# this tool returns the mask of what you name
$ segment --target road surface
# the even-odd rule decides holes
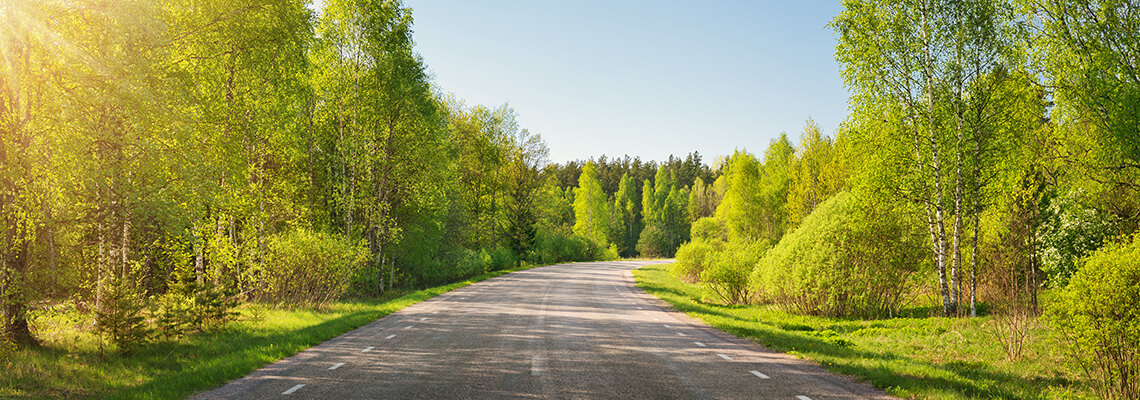
[[[827,372],[813,364],[762,347],[711,328],[680,313],[670,311],[666,304],[634,287],[631,270],[655,261],[625,261],[565,264],[520,271],[461,288],[417,304],[255,372],[212,391],[199,394],[199,399],[468,399],[525,398],[580,399],[766,399],[811,400],[889,398],[880,390]]]

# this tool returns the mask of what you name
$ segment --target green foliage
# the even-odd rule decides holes
[[[808,120],[793,157],[788,166],[790,182],[787,191],[787,226],[793,230],[822,202],[845,188],[848,171],[845,163],[843,143],[822,135],[817,124],[812,120]]]
[[[601,245],[608,245],[608,241],[610,225],[610,214],[607,202],[607,196],[596,177],[596,170],[592,162],[588,162],[584,167],[582,173],[579,177],[579,184],[574,193],[574,210],[575,222],[573,228],[575,234],[587,238]]]
[[[655,224],[651,225],[647,225],[642,231],[636,247],[638,253],[644,257],[664,257],[674,250],[671,247],[667,236],[664,230],[658,225]]]
[[[642,226],[640,215],[641,208],[637,194],[636,182],[627,173],[622,175],[618,190],[614,195],[613,214],[612,212],[610,234],[611,242],[617,245],[620,255],[629,257],[636,254],[636,246]]]
[[[735,241],[728,243],[724,250],[714,255],[708,267],[700,273],[700,280],[713,296],[715,301],[727,304],[742,304],[753,301],[757,293],[756,287],[750,284],[749,280],[753,270],[771,246],[768,241],[748,242]]]
[[[191,280],[174,285],[170,291],[158,298],[154,315],[155,324],[159,333],[166,337],[182,337],[192,332],[213,332],[222,330],[239,315],[235,310],[238,304],[233,291],[209,282],[201,284]]]
[[[1084,265],[1074,274],[1070,283],[1063,291],[1058,301],[1048,308],[1048,320],[1059,332],[1070,355],[1084,370],[1095,383],[1101,396],[1114,399],[1134,399],[1140,396],[1140,310],[1140,234],[1130,240],[1110,245],[1097,251],[1084,260]]]
[[[1046,209],[1040,232],[1040,245],[1037,256],[1040,258],[1043,272],[1047,275],[1047,284],[1054,288],[1061,288],[1067,285],[1071,276],[1077,271],[1080,260],[1084,258],[1100,247],[1105,240],[1110,237],[1117,228],[1112,216],[1082,204],[1078,191],[1072,191],[1050,199],[1050,203]]]
[[[690,229],[690,236],[693,241],[728,241],[723,222],[715,218],[709,217],[703,217],[693,222]]]
[[[598,258],[602,248],[595,242],[585,237],[574,234],[566,228],[543,230],[538,232],[535,245],[530,258],[539,264],[551,264],[572,261],[588,261]]]
[[[9,360],[16,351],[16,345],[9,340],[5,338],[0,338],[0,365],[8,365]]]
[[[106,294],[101,309],[96,311],[96,324],[99,331],[108,335],[111,340],[123,354],[129,354],[137,347],[148,342],[151,330],[145,314],[145,301],[139,293],[133,289],[133,283],[127,282],[120,282],[111,286]]]
[[[709,267],[719,250],[719,246],[704,240],[698,240],[694,240],[679,247],[676,252],[676,262],[670,270],[673,275],[682,281],[688,283],[695,283],[699,281],[704,271]]]
[[[736,151],[729,159],[724,176],[726,183],[726,189],[723,199],[716,211],[716,217],[725,223],[728,238],[732,241],[741,240],[759,240],[762,236],[760,229],[761,224],[759,220],[764,212],[760,208],[762,203],[760,197],[760,183],[761,177],[760,164],[751,153]]]
[[[823,203],[805,219],[800,228],[783,238],[760,262],[751,277],[754,288],[768,298],[804,314],[834,316],[884,317],[898,314],[905,296],[910,295],[916,287],[915,278],[924,265],[924,240],[920,226],[898,210],[872,203],[847,193],[840,193]]]
[[[507,269],[516,265],[517,257],[511,249],[503,247],[496,247],[488,253],[488,257],[487,270],[480,273]]]
[[[266,264],[264,268],[263,287],[258,296],[265,301],[302,306],[326,304],[337,299],[348,290],[353,277],[368,259],[367,249],[360,245],[351,243],[339,237],[326,233],[300,229],[271,237],[267,246]]]
[[[993,320],[991,315],[970,319],[927,316],[941,306],[921,301],[904,313],[911,317],[873,320],[831,318],[790,313],[781,306],[772,304],[722,305],[703,301],[708,289],[699,284],[685,284],[672,277],[670,265],[651,265],[633,271],[638,287],[671,304],[673,308],[722,331],[759,343],[767,348],[812,361],[832,372],[855,377],[885,390],[889,396],[910,399],[952,400],[981,399],[1076,399],[1089,400],[1097,398],[1083,382],[1079,366],[1063,361],[1047,328],[1036,327],[1025,347],[1033,355],[1013,361],[1007,359],[1000,344],[994,341],[987,327]]]

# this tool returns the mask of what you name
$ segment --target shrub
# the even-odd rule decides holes
[[[727,241],[725,227],[721,221],[712,217],[704,217],[693,222],[690,229],[690,236],[692,241]]]
[[[1111,244],[1095,252],[1084,260],[1084,265],[1074,273],[1069,284],[1047,310],[1047,320],[1069,344],[1071,356],[1095,383],[1102,397],[1117,399],[1140,399],[1140,287],[1140,234],[1129,243]]]
[[[609,246],[601,250],[600,255],[595,259],[601,261],[605,261],[616,260],[620,258],[620,252],[618,248],[615,244],[610,244]]]
[[[123,354],[129,354],[138,346],[148,341],[151,333],[151,329],[147,322],[144,312],[145,308],[145,301],[128,282],[123,280],[110,286],[106,294],[101,309],[96,310],[96,320],[99,331],[108,335],[112,341]]]
[[[9,340],[5,338],[0,338],[0,366],[6,366],[9,360],[16,351],[16,345]]]
[[[200,285],[194,281],[188,281],[171,286],[171,290],[159,298],[155,315],[155,323],[160,333],[167,337],[181,337],[192,331],[214,331],[221,330],[239,315],[234,309],[240,303],[234,298],[235,293],[221,288],[208,282]]]
[[[862,200],[849,193],[843,192],[822,203],[806,218],[798,229],[787,235],[761,260],[751,277],[752,286],[773,300],[786,305],[801,313],[830,316],[880,317],[897,313],[903,297],[911,292],[915,274],[926,261],[922,223],[907,218],[898,211]]]
[[[488,264],[487,266],[489,270],[497,270],[506,269],[515,266],[516,260],[517,258],[514,252],[508,248],[500,246],[496,246],[488,255]]]
[[[331,234],[301,229],[272,237],[268,240],[268,250],[265,266],[264,286],[261,295],[264,300],[302,305],[322,305],[339,298],[346,292],[356,271],[360,269],[368,259],[368,251],[364,246],[350,243]]]
[[[645,257],[662,257],[670,255],[673,251],[669,247],[668,239],[664,230],[656,225],[648,225],[642,231],[636,247],[639,254]]]
[[[753,300],[755,293],[755,288],[749,285],[749,278],[752,271],[764,254],[771,246],[767,241],[753,242],[734,241],[728,244],[723,251],[715,253],[707,269],[700,273],[700,280],[717,301],[729,304],[741,304]]]
[[[707,269],[713,258],[718,251],[718,246],[706,241],[694,239],[694,240],[681,246],[676,253],[676,262],[671,268],[672,274],[679,279],[687,283],[696,283],[700,278],[702,272]]]
[[[550,264],[571,261],[586,261],[592,259],[591,241],[581,236],[571,233],[569,229],[564,227],[550,229],[540,229],[536,235],[535,245],[530,258],[540,264]]]
[[[1047,284],[1054,289],[1066,286],[1072,274],[1076,271],[1079,261],[1101,246],[1105,239],[1109,238],[1116,229],[1115,220],[1109,213],[1100,212],[1093,208],[1082,205],[1080,199],[1084,193],[1078,190],[1064,193],[1050,200],[1049,204],[1041,218],[1040,243],[1036,251],[1041,263],[1041,268],[1048,277]]]

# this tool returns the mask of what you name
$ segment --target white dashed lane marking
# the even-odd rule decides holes
[[[363,348],[362,352],[368,352],[374,349],[374,347],[368,347],[364,349]]]
[[[667,324],[663,325],[665,328],[671,328],[671,326]]]
[[[425,321],[427,318],[428,317],[423,317],[418,320],[422,321]]]
[[[812,399],[806,396],[802,395],[798,395],[797,394],[796,399],[801,400],[812,400]]]
[[[732,360],[732,358],[727,355],[723,354],[716,354],[720,357],[725,360]]]
[[[681,336],[687,336],[687,335],[681,332],[677,332],[678,335]]]
[[[397,335],[393,334],[388,336],[384,339],[391,339],[395,337]]]
[[[289,395],[304,387],[306,385],[304,384],[298,384],[287,390],[282,393],[284,395]]]
[[[340,363],[338,363],[328,368],[328,370],[333,370],[337,369],[342,366],[346,364],[342,362]]]
[[[701,342],[692,342],[695,344],[700,347],[707,347],[706,344],[705,344]]]
[[[415,325],[409,325],[403,328],[405,330],[410,329]]]
[[[764,374],[754,370],[752,371],[750,371],[750,373],[762,379],[770,379],[770,377]]]

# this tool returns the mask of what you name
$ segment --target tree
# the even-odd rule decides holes
[[[623,173],[618,189],[614,196],[614,202],[613,206],[614,216],[611,231],[612,242],[618,246],[619,251],[622,256],[629,257],[634,255],[637,241],[642,228],[639,203],[635,181],[627,173]]]
[[[1057,105],[1054,119],[1066,124],[1091,125],[1096,129],[1074,129],[1068,132],[1075,136],[1084,137],[1088,141],[1069,141],[1066,161],[1083,168],[1099,180],[1140,192],[1137,178],[1140,174],[1140,70],[1136,61],[1140,55],[1140,16],[1135,11],[1137,4],[1133,1],[1081,0],[1027,0],[1023,2],[1040,23],[1039,40],[1043,51],[1035,56],[1045,71],[1049,86],[1053,89]]]
[[[36,227],[40,220],[41,185],[38,168],[44,165],[40,150],[46,148],[41,141],[44,136],[36,134],[36,122],[42,117],[44,93],[40,82],[44,79],[33,66],[38,65],[50,42],[36,34],[46,19],[45,11],[34,3],[17,2],[0,5],[0,10],[18,25],[8,25],[0,39],[4,41],[0,51],[1,67],[4,77],[0,82],[0,230],[0,306],[3,310],[0,337],[22,345],[37,345],[28,327],[27,315],[29,299],[30,246],[35,241]]]
[[[591,161],[584,166],[582,173],[579,177],[579,186],[574,192],[574,207],[575,222],[573,228],[573,232],[594,241],[598,244],[603,246],[608,245],[609,219],[610,215],[606,193],[602,189],[596,177],[595,166]]]
[[[960,246],[964,219],[980,212],[975,204],[979,172],[987,168],[980,155],[998,151],[987,146],[994,132],[985,120],[1004,111],[988,99],[989,88],[1001,83],[1001,69],[1017,67],[1017,56],[1008,51],[1017,31],[1008,2],[916,0],[903,2],[849,0],[844,3],[844,10],[831,24],[840,36],[836,51],[845,84],[853,91],[852,103],[853,117],[863,125],[857,138],[863,147],[859,153],[877,153],[869,157],[879,160],[883,168],[902,169],[900,174],[882,174],[869,178],[886,187],[897,188],[893,193],[923,206],[930,235],[931,252],[938,274],[944,314],[957,314],[960,297]]]
[[[547,159],[548,149],[539,136],[524,129],[513,139],[514,143],[510,160],[505,166],[507,200],[505,205],[507,217],[504,231],[508,245],[516,255],[516,266],[521,266],[522,256],[533,248],[536,233],[537,217],[535,201],[539,200],[540,174],[541,168]]]
[[[336,223],[350,240],[362,236],[368,241],[377,271],[377,291],[393,287],[396,276],[397,246],[425,246],[439,241],[422,241],[412,244],[401,242],[402,233],[415,230],[417,235],[438,234],[429,221],[442,212],[444,169],[444,123],[421,59],[412,50],[410,11],[398,4],[366,0],[335,0],[326,2],[317,34],[322,39],[314,54],[320,67],[316,79],[318,83],[318,112],[338,157],[330,166],[334,178],[333,197],[339,219]]]
[[[726,187],[723,199],[716,210],[716,217],[725,223],[727,234],[730,241],[742,240],[747,241],[756,241],[763,237],[761,223],[759,219],[764,211],[759,209],[761,202],[760,197],[760,164],[752,154],[742,151],[735,151],[729,160],[724,173]]]
[[[789,177],[790,181],[787,194],[787,228],[794,229],[821,203],[845,188],[847,174],[840,148],[836,141],[821,134],[818,125],[810,119],[805,126],[793,158],[789,165]]]

